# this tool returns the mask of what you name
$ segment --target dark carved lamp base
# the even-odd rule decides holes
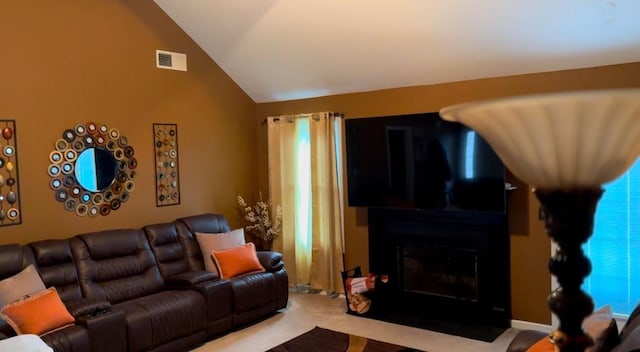
[[[551,258],[549,264],[549,270],[558,280],[559,288],[552,292],[548,299],[548,305],[551,310],[558,318],[560,322],[558,330],[552,333],[551,338],[561,352],[581,352],[594,343],[591,339],[582,329],[582,322],[586,316],[592,313],[594,307],[592,299],[581,289],[582,281],[591,273],[591,265],[589,260],[583,253],[582,246],[592,234],[596,206],[603,193],[603,189],[580,189],[569,191],[558,191],[538,190],[534,191],[541,204],[545,217],[545,225],[548,235],[558,244],[558,248]]]

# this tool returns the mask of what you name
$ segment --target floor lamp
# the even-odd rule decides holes
[[[606,90],[566,92],[512,97],[450,106],[442,109],[439,113],[443,119],[462,123],[477,131],[493,148],[509,170],[517,177],[532,186],[545,214],[545,225],[548,235],[559,245],[549,262],[549,271],[558,279],[559,287],[550,294],[547,301],[549,308],[559,319],[559,327],[549,337],[561,352],[583,351],[594,342],[582,330],[582,322],[593,310],[593,300],[580,288],[584,279],[591,271],[590,261],[583,253],[582,246],[592,234],[595,210],[603,191],[602,185],[620,176],[633,164],[640,153],[640,89],[614,89]]]

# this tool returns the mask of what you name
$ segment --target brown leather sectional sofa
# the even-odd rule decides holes
[[[229,225],[223,215],[202,214],[178,219],[173,222],[149,225],[139,229],[110,230],[78,235],[68,239],[38,241],[24,245],[14,244],[0,245],[0,280],[14,275],[30,264],[34,264],[47,287],[55,286],[63,302],[76,319],[75,325],[42,336],[43,340],[57,352],[186,351],[206,341],[266,317],[285,307],[288,300],[288,279],[280,252],[258,251],[258,259],[266,271],[220,280],[215,274],[205,271],[201,252],[195,237],[195,232],[217,233],[230,231]],[[16,335],[5,321],[0,320],[0,339]]]

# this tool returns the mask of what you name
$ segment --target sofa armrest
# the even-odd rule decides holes
[[[284,265],[282,254],[278,252],[268,251],[258,251],[257,256],[259,260],[261,265],[264,267],[267,272],[274,272],[279,271],[283,269]]]
[[[195,285],[203,282],[215,280],[219,278],[216,274],[206,271],[194,271],[190,272],[186,272],[174,275],[168,278],[166,282],[169,287],[176,287],[180,288],[185,287],[189,288]]]
[[[104,300],[98,299],[84,298],[82,299],[76,300],[64,303],[66,307],[74,318],[89,316],[92,316],[106,312],[110,310],[111,304]]]
[[[76,319],[76,323],[85,327],[88,331],[91,348],[92,352],[127,352],[127,328],[125,314],[121,311],[105,311],[94,315],[81,317]]]
[[[523,330],[518,332],[507,348],[507,352],[523,352],[527,351],[530,347],[538,341],[546,336],[549,336],[549,334],[542,331],[532,330]]]

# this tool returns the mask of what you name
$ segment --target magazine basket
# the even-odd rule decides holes
[[[368,317],[381,314],[384,310],[386,296],[385,293],[387,284],[382,282],[379,276],[375,276],[375,285],[373,289],[353,295],[349,291],[348,279],[359,278],[363,278],[361,267],[357,266],[358,267],[341,272],[347,307],[347,313],[359,316]]]

